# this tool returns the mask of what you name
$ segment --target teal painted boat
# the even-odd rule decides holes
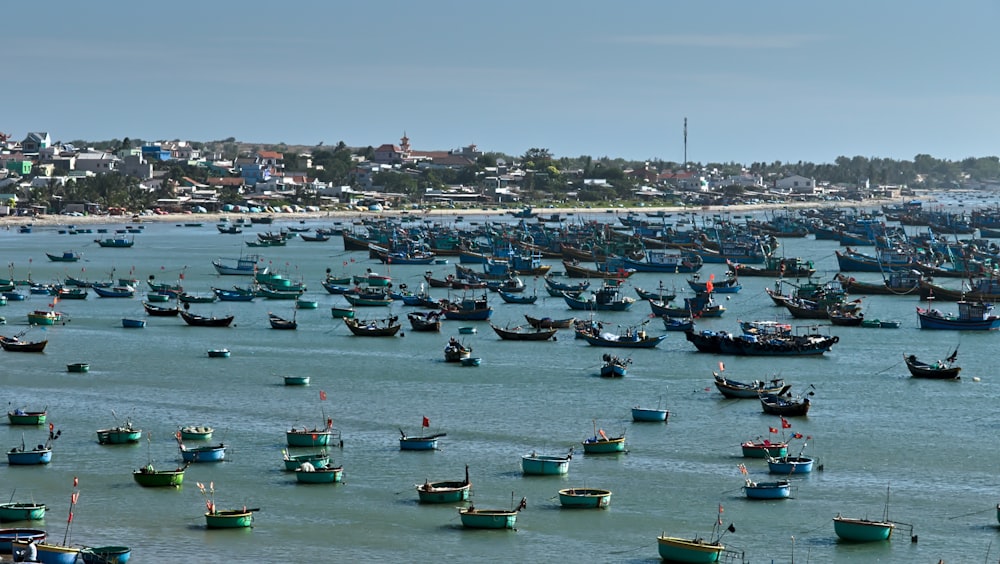
[[[213,427],[203,426],[184,426],[179,431],[181,440],[207,440],[211,439],[214,431]]]
[[[77,560],[81,549],[42,542],[34,543],[37,554],[37,561],[48,564],[74,564]],[[16,553],[22,553],[28,549],[27,542],[23,540],[12,541],[12,550]]]
[[[517,508],[509,510],[503,509],[478,509],[472,506],[458,510],[463,527],[475,529],[494,529],[499,530],[515,528],[518,512],[522,509],[526,507],[526,498],[523,498]]]
[[[318,302],[313,300],[298,299],[296,302],[296,309],[318,309]]]
[[[137,443],[141,439],[142,431],[134,427],[130,419],[126,419],[125,425],[97,431],[97,435],[99,444],[116,445]]]
[[[284,385],[289,386],[304,386],[309,385],[310,381],[310,376],[283,376]]]
[[[524,475],[564,475],[568,473],[569,463],[572,458],[572,450],[565,455],[560,456],[556,455],[539,455],[534,452],[528,455],[522,456],[522,471]]]
[[[67,364],[67,372],[74,373],[84,373],[89,372],[90,365],[87,363],[74,363],[70,364]]]
[[[415,486],[418,496],[419,502],[431,504],[436,503],[456,503],[468,501],[471,487],[468,467],[466,464],[464,481],[439,481],[435,482],[425,481],[423,484]]]
[[[309,463],[302,463],[299,468],[295,470],[296,479],[298,483],[315,484],[324,484],[341,483],[343,475],[343,466],[334,467],[330,466],[326,466],[318,468]]]
[[[133,471],[133,477],[136,483],[143,487],[178,487],[182,485],[185,471],[190,464],[189,462],[180,467],[172,470],[156,470],[151,463],[137,470]]]
[[[258,509],[245,509],[227,510],[217,510],[205,513],[206,525],[207,529],[219,529],[248,528],[252,526],[253,520],[253,512]]]
[[[337,443],[340,439],[340,432],[332,427],[332,419],[327,419],[326,426],[323,428],[308,429],[306,426],[300,429],[294,427],[286,432],[286,439],[288,446],[295,447],[309,447],[326,446]]]
[[[355,310],[350,306],[333,306],[331,309],[333,319],[334,318],[355,318]]]
[[[662,559],[669,562],[674,562],[698,564],[718,562],[725,548],[720,542],[708,542],[700,538],[691,540],[661,535],[658,539],[658,551]]]
[[[80,556],[85,564],[125,564],[130,559],[131,553],[130,547],[118,546],[105,546],[101,547],[84,547],[80,552]]]
[[[323,468],[329,465],[330,458],[326,451],[297,455],[289,455],[287,450],[282,449],[285,469],[289,471],[295,471],[304,463],[308,463],[312,464],[314,468]]]
[[[606,508],[609,506],[612,493],[610,490],[583,488],[571,488],[559,490],[559,498],[562,506],[568,508]]]
[[[0,503],[0,522],[41,520],[45,517],[46,508],[46,504],[23,502],[13,502],[9,503]]]
[[[15,410],[7,414],[10,425],[41,425],[46,422],[47,414],[47,410],[31,412],[20,409],[15,409]]]
[[[582,442],[585,454],[611,454],[620,453],[625,451],[625,437],[624,433],[617,437],[610,437],[601,429],[597,429],[595,420],[594,425],[595,435],[586,439]]]
[[[835,532],[840,539],[853,542],[872,542],[889,540],[895,527],[894,523],[887,521],[872,521],[865,519],[846,518],[839,515],[833,519]]]

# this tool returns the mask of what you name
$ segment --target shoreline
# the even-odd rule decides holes
[[[354,219],[358,218],[425,217],[441,218],[463,216],[509,216],[520,209],[447,208],[426,210],[388,210],[377,211],[345,210],[314,212],[270,213],[253,214],[238,212],[184,213],[142,216],[135,220],[133,216],[88,215],[82,216],[47,215],[39,216],[8,216],[0,218],[0,228],[30,224],[41,226],[50,226],[153,223],[189,223],[216,224],[228,219],[272,216],[275,222],[308,220],[313,221]],[[615,215],[632,213],[711,214],[787,209],[830,208],[847,208],[854,209],[877,208],[883,205],[898,203],[896,199],[874,199],[861,202],[854,201],[820,202],[799,202],[779,204],[746,204],[693,207],[689,206],[642,207],[615,207],[532,208],[536,217],[544,217],[552,215],[608,215],[610,211]]]

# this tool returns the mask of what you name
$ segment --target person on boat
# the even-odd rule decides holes
[[[35,538],[30,538],[24,550],[20,554],[19,560],[23,562],[38,562],[37,558],[38,556],[37,548]]]

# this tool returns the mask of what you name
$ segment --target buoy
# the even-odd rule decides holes
[[[980,377],[973,377],[973,382],[980,382]]]

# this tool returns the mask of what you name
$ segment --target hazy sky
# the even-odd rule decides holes
[[[398,142],[405,130],[416,150],[447,150],[474,143],[482,150],[518,155],[533,147],[549,149],[556,157],[584,155],[683,161],[683,120],[688,119],[688,160],[699,162],[832,162],[838,155],[911,159],[918,153],[951,160],[1000,154],[1000,32],[1000,3],[995,0],[783,2],[715,1],[407,1],[358,2],[314,1],[90,2],[51,0],[4,3],[3,131],[20,140],[28,131],[48,131],[54,140],[130,138],[212,140],[234,137],[246,142],[367,146]]]

